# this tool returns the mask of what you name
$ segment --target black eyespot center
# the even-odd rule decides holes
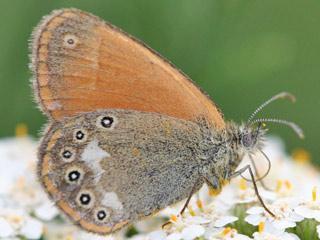
[[[81,174],[79,171],[75,170],[74,170],[70,172],[69,171],[68,177],[70,181],[76,181],[80,178]]]
[[[105,219],[107,215],[107,213],[103,210],[99,210],[97,214],[97,216],[98,220],[102,220],[101,221]]]
[[[82,193],[80,196],[80,203],[84,205],[88,205],[90,203],[91,199],[91,198],[90,194],[86,193]]]
[[[76,139],[80,140],[84,139],[85,135],[85,133],[84,133],[80,130],[76,132]]]
[[[75,44],[74,43],[74,39],[71,38],[67,40],[67,43],[71,45]]]
[[[106,128],[110,128],[112,125],[114,121],[115,120],[111,117],[107,116],[105,117],[103,117],[100,122],[101,122],[102,127]]]
[[[72,157],[72,155],[71,151],[67,150],[65,150],[65,152],[64,150],[62,154],[64,158],[68,159]]]

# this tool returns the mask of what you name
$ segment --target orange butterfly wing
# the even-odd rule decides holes
[[[79,113],[93,111],[97,109],[129,109],[157,113],[192,121],[196,121],[203,116],[211,126],[220,129],[224,129],[224,117],[217,105],[195,84],[184,74],[163,57],[138,40],[112,25],[90,14],[74,9],[66,9],[55,11],[44,19],[34,32],[32,47],[32,69],[35,75],[33,82],[35,93],[42,109],[46,115],[55,120],[59,120],[73,116]]]

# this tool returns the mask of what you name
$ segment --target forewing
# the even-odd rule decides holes
[[[57,11],[44,18],[40,25],[34,30],[32,45],[32,69],[34,73],[33,85],[36,97],[44,113],[55,120],[59,120],[70,117],[82,112],[87,112],[99,109],[129,109],[156,113],[192,121],[196,121],[200,118],[205,118],[211,127],[224,128],[223,116],[220,110],[211,99],[184,74],[163,57],[138,40],[112,25],[90,14],[74,9],[66,9]]]

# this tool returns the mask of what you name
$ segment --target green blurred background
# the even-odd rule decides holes
[[[219,0],[112,0],[78,1],[20,0],[0,0],[0,100],[1,120],[0,137],[10,136],[14,135],[16,125],[20,123],[27,124],[30,134],[38,138],[40,129],[47,120],[40,112],[33,101],[29,81],[31,74],[28,68],[28,43],[32,30],[43,16],[55,9],[72,7],[79,8],[99,16],[145,42],[180,68],[204,89],[220,107],[228,120],[232,119],[238,122],[247,120],[256,107],[273,95],[283,91],[288,91],[296,96],[297,101],[294,105],[287,100],[276,102],[261,112],[258,116],[282,118],[293,121],[302,127],[307,137],[301,141],[289,127],[273,123],[268,124],[271,133],[280,135],[285,141],[289,153],[295,148],[304,148],[312,154],[314,162],[320,163],[319,137],[320,103],[319,99],[320,81],[320,1],[302,0]]]

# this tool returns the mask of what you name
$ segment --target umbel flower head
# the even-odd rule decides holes
[[[135,240],[142,239],[213,239],[240,239],[257,239],[261,240],[274,239],[288,240],[305,239],[318,239],[320,235],[320,204],[319,197],[320,175],[317,169],[309,164],[310,158],[309,154],[302,150],[296,150],[292,156],[288,156],[284,149],[282,141],[278,138],[268,138],[264,151],[269,157],[272,163],[272,168],[269,175],[264,179],[264,183],[269,189],[265,190],[259,186],[259,192],[270,211],[277,217],[273,217],[261,207],[251,183],[246,181],[240,177],[224,187],[220,195],[212,197],[208,188],[204,186],[198,193],[193,196],[188,207],[183,216],[178,216],[184,202],[165,209],[152,218],[139,222],[135,226],[111,236],[105,237],[85,233],[72,226],[61,217],[56,209],[43,193],[35,179],[36,150],[37,142],[28,137],[24,126],[20,126],[17,132],[17,137],[2,139],[0,143],[0,202],[0,239],[15,239],[19,238],[28,239],[95,239],[104,239],[113,240],[126,238]],[[259,167],[259,172],[263,173],[267,168],[261,164],[264,156],[256,155],[255,160]],[[167,219],[170,223],[162,229],[161,226]],[[248,164],[249,159],[245,159],[243,164]]]

